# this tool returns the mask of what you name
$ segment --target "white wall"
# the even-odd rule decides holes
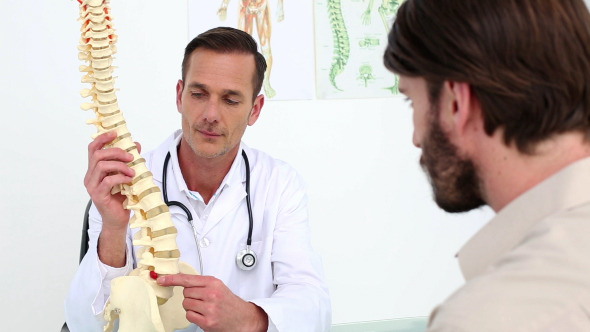
[[[247,132],[245,141],[293,164],[308,182],[314,245],[322,255],[332,294],[334,323],[425,315],[462,282],[454,256],[460,245],[492,215],[487,210],[459,216],[451,216],[441,212],[431,201],[430,188],[417,164],[419,153],[411,144],[411,112],[400,98],[351,100],[268,101],[258,123]],[[86,162],[86,148],[94,129],[84,123],[93,115],[80,109],[79,89],[86,87],[80,81],[76,48],[79,36],[78,7],[76,1],[37,1],[3,0],[0,5],[2,88],[0,92],[4,120],[0,122],[0,152],[4,159],[0,166],[0,224],[0,276],[2,331],[57,331],[63,322],[63,301],[70,281],[77,267],[82,215],[88,197],[83,185]],[[180,124],[174,102],[174,89],[187,36],[186,1],[133,1],[113,0],[112,5],[119,41],[116,61],[120,104],[134,136],[147,149],[153,148]]]

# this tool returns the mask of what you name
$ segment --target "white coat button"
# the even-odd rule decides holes
[[[199,241],[199,244],[201,248],[205,248],[209,246],[210,242],[208,238],[204,238]]]

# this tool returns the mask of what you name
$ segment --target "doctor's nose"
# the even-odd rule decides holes
[[[220,108],[218,104],[218,103],[213,100],[209,101],[205,107],[206,107],[203,114],[204,120],[207,122],[218,122],[218,121],[220,117]]]

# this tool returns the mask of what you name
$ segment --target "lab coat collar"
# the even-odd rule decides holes
[[[485,272],[490,266],[496,262],[505,254],[522,242],[531,228],[542,219],[552,214],[590,201],[589,189],[590,185],[590,158],[585,158],[569,165],[515,199],[504,208],[463,246],[458,255],[459,264],[466,280],[471,279]]]
[[[163,166],[164,162],[167,152],[171,152],[171,156],[168,168],[172,167],[172,173],[177,173],[177,169],[179,170],[176,148],[182,136],[182,130],[177,130],[170,136],[159,146],[154,150],[150,152],[150,158],[149,167],[153,175],[154,180],[162,184],[163,178]],[[168,182],[172,181],[171,180],[171,176],[169,172],[168,177]],[[175,167],[175,163],[176,165],[176,170]]]

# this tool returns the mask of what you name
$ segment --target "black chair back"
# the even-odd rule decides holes
[[[89,239],[88,235],[89,223],[89,211],[92,204],[92,200],[89,200],[86,206],[84,214],[82,232],[80,249],[79,262],[81,262],[87,252],[89,247],[88,243]],[[61,328],[60,332],[70,332],[66,322]]]

